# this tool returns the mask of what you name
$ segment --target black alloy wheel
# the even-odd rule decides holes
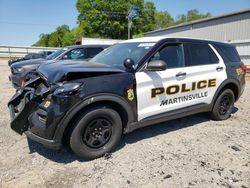
[[[87,110],[82,114],[78,116],[78,119],[72,129],[68,140],[72,151],[80,157],[85,160],[89,160],[97,158],[102,156],[107,153],[112,152],[115,147],[119,142],[122,134],[122,121],[118,112],[111,108],[103,106],[97,106],[99,107],[94,107]]]
[[[112,134],[112,123],[108,120],[104,118],[99,118],[93,120],[87,125],[85,130],[83,133],[83,142],[91,148],[98,148],[104,146],[109,140]]]
[[[228,96],[230,95],[225,95],[221,98],[220,102],[219,111],[220,115],[224,115],[228,113],[229,112],[231,107],[233,103],[233,101],[232,97]]]
[[[215,120],[225,120],[229,118],[233,110],[235,99],[235,97],[233,91],[230,89],[225,89],[220,93],[215,102],[212,110],[210,114],[212,119]]]

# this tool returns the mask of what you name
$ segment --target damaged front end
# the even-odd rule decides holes
[[[86,96],[97,93],[102,92],[107,89],[106,85],[98,87],[93,87],[93,85],[98,84],[103,77],[104,76],[112,74],[124,73],[124,71],[119,69],[111,68],[97,64],[91,63],[83,63],[83,65],[77,62],[62,62],[59,64],[53,63],[39,66],[37,70],[37,77],[27,82],[23,88],[19,89],[13,97],[9,100],[8,106],[10,110],[11,122],[11,128],[16,132],[20,134],[25,133],[28,137],[37,142],[41,143],[47,147],[55,149],[59,149],[62,145],[63,131],[64,120],[70,116],[71,112],[86,99]],[[108,78],[105,82],[111,83],[112,79]],[[112,88],[118,89],[117,85]],[[60,64],[60,70],[58,68]],[[123,91],[121,88],[121,94]]]
[[[26,83],[25,87],[17,91],[15,95],[9,100],[8,106],[10,111],[11,121],[11,128],[16,132],[20,134],[25,133],[29,138],[46,146],[53,149],[59,149],[61,146],[61,140],[56,140],[54,134],[64,115],[71,109],[73,105],[80,101],[80,97],[81,93],[79,90],[82,84],[80,83],[60,83],[53,85],[47,84],[46,80],[40,77],[38,77],[33,80]],[[79,91],[79,95],[75,94]]]
[[[29,124],[28,119],[31,114],[39,105],[42,101],[44,97],[46,97],[49,93],[49,89],[42,89],[38,90],[38,88],[42,82],[42,78],[38,77],[37,78],[27,83],[22,89],[18,90],[14,96],[12,97],[8,103],[8,105],[10,112],[11,124],[11,128],[15,131],[20,134],[21,134],[29,129],[28,128]]]

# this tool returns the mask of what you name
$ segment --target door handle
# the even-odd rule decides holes
[[[224,70],[223,69],[223,67],[218,66],[216,69],[218,71]]]
[[[180,72],[176,74],[176,77],[181,77],[186,76],[186,72]]]

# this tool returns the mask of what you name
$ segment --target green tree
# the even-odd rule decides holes
[[[136,15],[133,19],[131,31],[133,38],[143,37],[143,33],[154,30],[188,22],[205,18],[210,17],[211,13],[201,14],[197,9],[190,10],[185,14],[179,15],[176,22],[167,11],[156,11],[156,9],[153,2],[141,0],[126,0],[128,1],[120,0],[77,0],[76,6],[79,13],[78,18],[77,17],[79,26],[70,30],[69,26],[66,25],[58,26],[54,32],[47,34],[41,34],[38,41],[33,46],[38,46],[61,47],[75,44],[77,40],[78,42],[83,36],[87,37],[100,38],[127,39],[128,21],[128,13],[132,6],[135,11]]]
[[[195,9],[191,10],[190,9],[187,13],[187,21],[192,21],[201,19],[206,18],[211,16],[211,14],[209,12],[205,14],[199,13],[199,11]]]
[[[79,27],[75,27],[77,28],[73,28],[70,32],[68,32],[63,36],[63,40],[62,44],[63,46],[67,46],[75,44],[77,40],[78,41],[82,39],[81,38],[83,34],[83,32],[81,28]]]
[[[138,25],[136,21],[134,24],[136,26],[134,26],[137,30],[134,31],[135,34],[138,34],[146,32],[154,29],[155,27],[155,18],[156,10],[155,6],[153,2],[145,2],[144,5],[144,7],[141,12],[141,16],[139,17],[138,18],[139,21]]]
[[[159,29],[168,27],[174,25],[174,20],[170,14],[166,11],[158,11],[160,12],[156,12],[155,17],[155,28],[153,29]]]
[[[49,41],[50,37],[50,34],[43,34],[43,33],[39,35],[39,40],[32,46],[46,46],[44,47],[48,46]]]
[[[181,23],[186,23],[187,22],[187,18],[185,14],[181,14],[181,16],[180,14],[174,24],[174,25],[183,24]]]
[[[51,46],[62,47],[63,45],[63,40],[64,36],[70,32],[69,26],[65,25],[63,25],[58,27],[57,27],[55,32],[51,33],[50,35],[50,39],[48,45],[48,46],[53,47]]]
[[[128,12],[131,6],[136,7],[139,16],[134,19],[131,31],[132,35],[135,35],[153,29],[155,8],[153,2],[148,2],[144,3],[144,0],[126,0],[128,1],[120,0],[84,0],[78,0],[76,6],[79,13],[78,18],[79,26],[83,28],[84,36],[89,37],[114,38],[112,39],[126,39],[127,37],[128,23],[127,18]]]
[[[211,17],[211,14],[208,12],[205,14],[200,13],[197,9],[191,9],[193,10],[189,10],[186,15],[184,14],[179,15],[177,21],[176,20],[175,24],[181,24],[183,23],[197,20],[209,17]]]
[[[57,27],[55,31],[49,34],[41,34],[39,37],[38,43],[37,41],[34,45],[34,46],[38,46],[57,47],[62,47],[66,45],[73,45],[76,41],[77,37],[79,37],[80,28],[79,30],[78,28],[70,30],[69,27],[70,26],[64,25]]]

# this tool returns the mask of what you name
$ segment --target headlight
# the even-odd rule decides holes
[[[80,88],[82,84],[83,83],[67,83],[63,84],[59,84],[59,86],[54,92],[55,95],[71,95],[78,91]]]
[[[15,73],[19,73],[23,71],[23,68],[13,68],[13,72]]]

